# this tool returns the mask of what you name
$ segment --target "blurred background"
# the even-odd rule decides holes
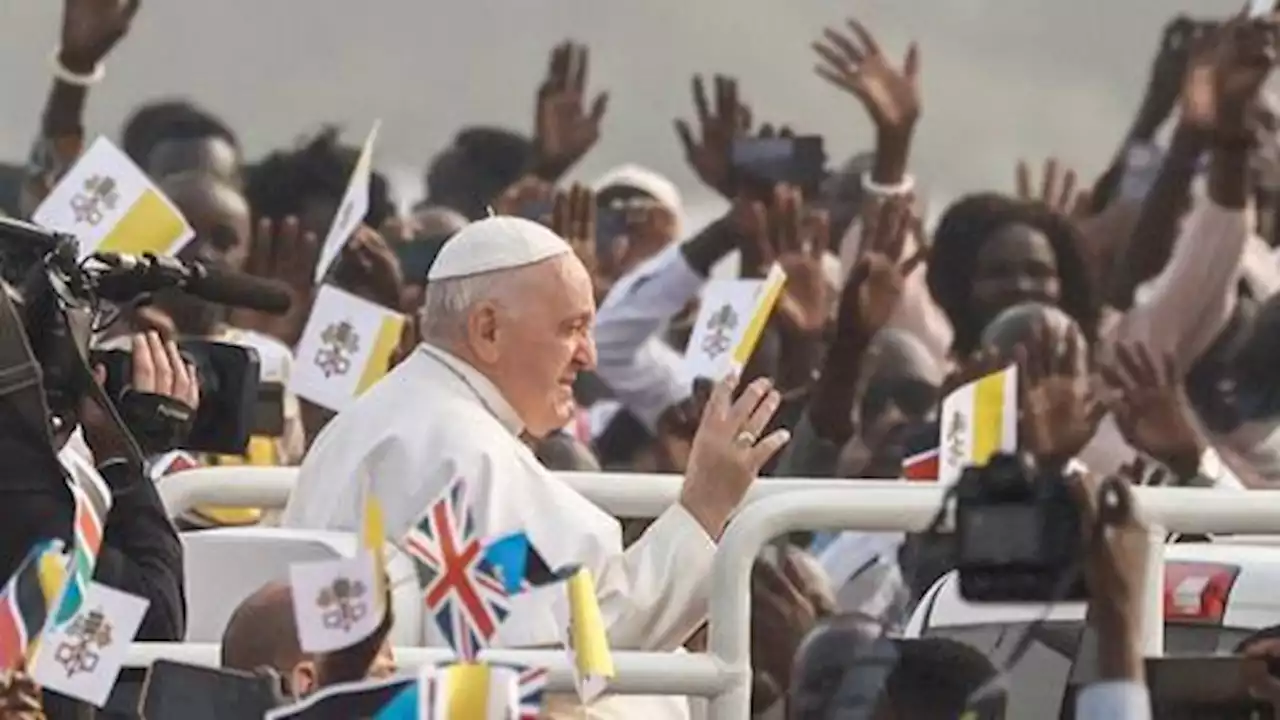
[[[736,74],[757,119],[793,125],[799,132],[824,134],[829,155],[840,159],[871,144],[861,106],[816,78],[809,44],[827,25],[853,14],[866,21],[892,55],[899,58],[911,38],[922,42],[925,110],[912,158],[919,175],[930,178],[932,206],[968,189],[1013,187],[1012,158],[1057,155],[1090,178],[1103,168],[1133,115],[1164,23],[1179,10],[1203,17],[1231,11],[1240,0],[789,0],[602,0],[430,0],[216,0],[147,0],[129,37],[110,58],[107,79],[90,99],[89,131],[116,136],[127,111],[146,99],[188,95],[229,120],[253,158],[329,121],[343,125],[348,142],[357,145],[375,118],[384,119],[376,163],[395,179],[401,201],[413,200],[425,162],[464,124],[489,123],[530,132],[535,91],[552,44],[569,37],[591,46],[591,87],[612,92],[601,143],[573,173],[587,179],[623,161],[641,161],[677,181],[692,208],[711,201],[683,161],[671,124],[676,116],[693,117],[688,80],[694,72]],[[28,148],[49,81],[48,57],[57,39],[61,3],[48,0],[0,1],[0,65],[7,108],[0,116],[0,159],[20,160]]]

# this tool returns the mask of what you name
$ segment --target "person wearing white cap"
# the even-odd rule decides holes
[[[695,440],[680,501],[663,513],[637,542],[623,552],[618,522],[545,469],[520,439],[522,432],[538,437],[565,426],[574,411],[572,384],[577,373],[595,366],[592,326],[595,312],[590,275],[565,241],[539,224],[517,218],[491,217],[468,225],[445,244],[430,272],[420,321],[422,344],[387,376],[329,424],[308,452],[282,522],[287,527],[357,530],[361,492],[367,478],[385,510],[388,536],[397,540],[456,477],[464,478],[479,533],[484,537],[523,530],[552,567],[581,562],[593,572],[611,646],[621,649],[676,650],[706,617],[711,562],[720,531],[763,464],[788,440],[785,430],[761,437],[781,398],[768,381],[753,381],[734,402],[732,381],[717,386]],[[508,647],[558,647],[564,633],[553,618],[560,617],[563,589],[548,588],[512,598],[511,615],[498,632],[496,644]],[[592,703],[588,718],[683,717],[688,711],[684,699],[613,696]],[[441,644],[433,623],[424,623],[425,643]],[[562,707],[568,718],[578,709]]]

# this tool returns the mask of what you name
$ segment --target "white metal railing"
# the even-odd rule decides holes
[[[750,579],[752,563],[767,542],[784,533],[800,530],[920,531],[935,517],[944,492],[938,486],[892,482],[773,479],[758,482],[753,497],[732,521],[721,540],[713,565],[710,613],[710,644],[706,654],[615,652],[618,674],[610,689],[618,694],[684,694],[710,698],[712,720],[740,720],[750,715]],[[1274,533],[1280,530],[1280,491],[1229,492],[1209,489],[1138,488],[1134,490],[1140,512],[1156,529],[1192,533]],[[171,511],[204,503],[279,505],[293,483],[289,470],[229,468],[195,471],[167,489],[166,502]],[[582,493],[614,514],[635,517],[654,516],[677,498],[679,477],[623,474],[566,473],[561,476]],[[130,665],[144,665],[160,656],[210,664],[217,661],[216,645],[140,643],[130,653]],[[563,654],[551,651],[496,651],[489,657],[551,668],[550,689],[564,692],[572,688],[572,675]],[[397,659],[407,666],[448,659],[448,651],[419,648],[397,648]],[[1162,604],[1152,601],[1147,606],[1148,638],[1162,623]],[[1148,593],[1157,599],[1162,589],[1158,573],[1148,580]],[[1157,545],[1153,565],[1161,567],[1162,546]],[[1148,644],[1148,650],[1158,652],[1158,644]]]
[[[187,470],[158,482],[158,489],[170,517],[176,517],[198,506],[256,507],[267,509],[283,508],[296,482],[297,467],[262,467],[225,466]],[[555,474],[593,503],[615,516],[630,518],[653,518],[676,502],[683,479],[680,475],[594,472],[559,472]],[[822,489],[849,486],[850,480],[792,478],[768,478],[757,481],[748,495],[747,502],[782,492],[792,492],[802,489]],[[874,486],[901,487],[901,482],[878,480],[874,481],[858,481],[859,487]]]

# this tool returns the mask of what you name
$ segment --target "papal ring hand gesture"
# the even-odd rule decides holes
[[[718,538],[729,517],[738,506],[760,470],[788,441],[790,434],[783,428],[761,437],[781,404],[781,396],[767,377],[754,380],[735,401],[733,394],[738,382],[738,374],[732,373],[714,386],[692,444],[680,501],[712,538]]]

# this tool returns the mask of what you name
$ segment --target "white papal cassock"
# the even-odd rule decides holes
[[[613,649],[676,650],[706,615],[714,543],[696,521],[679,504],[667,510],[631,548],[622,550],[619,523],[550,473],[518,437],[522,427],[514,411],[490,381],[464,361],[435,347],[421,345],[411,356],[327,426],[308,453],[282,520],[285,527],[356,530],[359,524],[361,485],[368,476],[385,510],[388,533],[398,539],[457,476],[465,477],[479,530],[489,536],[524,529],[551,566],[580,562],[590,568],[597,580],[600,604]],[[558,646],[563,636],[554,603],[562,601],[564,590],[552,587],[512,599],[512,613],[499,632],[496,645],[506,647]],[[684,698],[605,697],[591,708],[589,717],[655,720],[688,715]],[[432,622],[425,621],[426,645],[444,645]]]

